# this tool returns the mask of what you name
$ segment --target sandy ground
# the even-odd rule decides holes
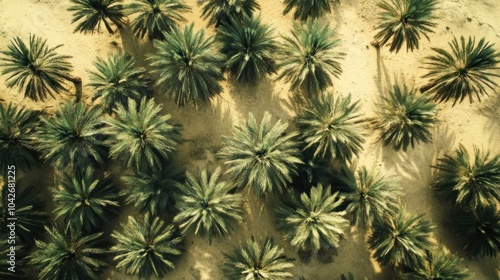
[[[430,53],[430,47],[445,47],[454,35],[485,37],[500,48],[499,23],[500,5],[496,0],[440,0],[436,30],[429,41],[421,39],[421,49],[411,53],[390,54],[385,47],[377,52],[370,44],[375,33],[373,29],[376,23],[376,1],[368,0],[343,1],[333,13],[322,18],[321,22],[335,26],[342,41],[341,50],[347,54],[342,65],[343,73],[331,90],[342,95],[350,93],[361,101],[366,117],[373,116],[374,103],[387,86],[396,79],[404,78],[408,83],[419,86],[425,83],[420,77],[426,71],[420,68],[422,59]],[[471,150],[474,145],[500,154],[500,99],[498,95],[483,99],[482,103],[464,103],[453,107],[449,104],[440,104],[440,123],[435,129],[433,143],[417,146],[414,150],[397,153],[381,145],[372,131],[367,130],[365,148],[357,164],[380,168],[397,176],[404,191],[408,210],[424,214],[438,226],[434,236],[438,242],[463,258],[461,264],[475,274],[474,280],[499,280],[499,260],[494,258],[471,259],[464,254],[448,226],[448,209],[436,199],[428,186],[434,175],[430,167],[436,158],[453,149],[460,143]],[[164,102],[165,112],[172,114],[174,120],[183,125],[184,144],[180,146],[178,160],[190,170],[206,166],[214,167],[221,164],[214,155],[221,146],[221,135],[230,133],[231,126],[252,112],[259,118],[267,111],[284,120],[290,120],[294,113],[290,108],[288,85],[277,80],[275,74],[253,88],[228,82],[223,84],[225,89],[221,96],[214,99],[211,106],[202,106],[197,110],[191,107],[179,108],[161,96],[156,97],[157,101]],[[74,67],[74,75],[82,77],[84,85],[89,81],[87,73],[96,57],[103,57],[119,50],[124,50],[137,56],[143,65],[144,54],[153,50],[150,44],[134,41],[127,30],[110,35],[105,32],[88,35],[73,32],[70,13],[66,10],[70,5],[69,1],[55,0],[0,0],[0,49],[5,49],[12,37],[19,36],[26,41],[30,33],[47,38],[50,46],[64,44],[58,52],[73,56],[70,61]],[[186,252],[177,264],[177,269],[163,279],[222,279],[219,269],[223,262],[222,252],[227,252],[251,235],[261,238],[272,235],[278,243],[284,245],[288,256],[298,258],[293,249],[286,244],[275,229],[271,208],[277,203],[271,199],[267,201],[248,195],[245,204],[245,219],[231,236],[214,241],[210,246],[205,239],[190,236],[186,241]],[[345,237],[332,264],[322,264],[313,259],[309,264],[303,264],[296,260],[293,272],[297,277],[302,275],[307,279],[339,279],[342,273],[353,272],[357,280],[366,275],[372,279],[391,279],[389,269],[380,268],[371,258],[366,246],[364,233],[353,229]],[[278,35],[287,33],[292,25],[292,16],[282,16],[283,5],[277,0],[268,1],[260,0],[262,21],[270,24]],[[27,105],[33,108],[51,111],[60,104],[74,97],[63,92],[58,99],[35,103],[26,99],[15,89],[6,89],[4,76],[0,76],[0,101]],[[187,0],[194,12],[185,16],[194,23],[197,29],[207,25],[200,17],[200,9],[196,7],[196,0]],[[103,277],[110,279],[133,279],[109,268]],[[34,177],[35,183],[46,184],[52,180],[52,176]],[[125,221],[128,214],[133,214],[131,207],[126,207],[119,220]],[[91,89],[84,86],[84,100],[90,102]],[[40,174],[47,174],[47,168],[34,171]],[[207,34],[214,34],[214,28],[208,28]]]

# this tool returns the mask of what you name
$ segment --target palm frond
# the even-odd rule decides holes
[[[238,81],[247,83],[254,84],[267,74],[275,73],[275,52],[277,48],[270,26],[265,24],[261,24],[260,17],[256,18],[252,18],[244,17],[241,23],[235,19],[230,19],[229,23],[221,25],[215,38],[223,45],[221,51],[226,57],[225,66]]]
[[[133,167],[137,170],[158,169],[163,161],[169,158],[171,154],[175,152],[180,141],[180,126],[170,123],[171,115],[161,115],[162,106],[155,103],[153,99],[148,100],[144,97],[138,105],[134,99],[129,99],[127,108],[119,103],[115,109],[116,119],[109,117],[104,121],[107,125],[104,129],[105,133],[111,137],[105,141],[110,146],[110,157],[124,162],[128,168]]]
[[[315,158],[332,159],[337,159],[341,161],[351,161],[352,157],[359,154],[362,149],[362,144],[364,141],[362,133],[362,128],[359,110],[359,101],[351,102],[351,94],[344,98],[340,97],[335,98],[332,93],[328,93],[317,98],[312,98],[310,107],[304,107],[297,115],[296,120],[300,135],[303,141],[306,145],[305,149],[313,150]]]
[[[153,42],[158,52],[148,57],[150,64],[158,78],[157,82],[160,92],[165,92],[169,97],[173,98],[178,105],[184,105],[192,102],[195,106],[201,102],[205,102],[221,92],[222,88],[219,83],[223,78],[221,68],[223,64],[223,55],[219,53],[217,47],[214,43],[214,38],[206,38],[204,29],[194,33],[192,24],[181,29],[175,27],[170,34],[165,34],[165,40]]]
[[[122,176],[121,181],[125,184],[125,188],[120,193],[126,197],[126,204],[133,204],[138,211],[143,212],[148,212],[155,216],[165,213],[173,213],[175,200],[174,197],[177,192],[176,185],[185,180],[185,173],[184,169],[178,167],[171,163],[166,164],[161,164],[159,169],[154,171],[138,171],[132,176]]]
[[[246,17],[251,18],[253,15],[254,10],[259,10],[260,6],[256,0],[199,0],[197,5],[203,5],[202,10],[202,15],[201,15],[204,20],[208,19],[208,25],[215,25],[215,27],[219,27],[219,25],[229,23],[231,18],[237,19],[241,21]]]
[[[40,112],[30,110],[23,106],[17,106],[11,102],[7,105],[0,104],[0,170],[7,170],[9,166],[14,165],[20,170],[27,171],[37,164],[38,154],[34,146],[33,140],[36,136],[35,131],[35,127],[38,121],[40,114]]]
[[[23,268],[27,267],[27,256],[25,248],[19,243],[21,242],[16,242],[15,249],[16,250],[12,250],[11,245],[7,242],[0,242],[0,279],[27,279],[25,271]],[[11,261],[10,258],[14,253],[15,255],[16,261]],[[15,266],[11,266],[12,263]],[[12,268],[15,271],[11,271]]]
[[[437,1],[433,0],[387,0],[379,3],[378,6],[381,10],[379,16],[380,23],[375,29],[379,31],[374,37],[378,44],[383,45],[390,41],[390,52],[396,51],[396,54],[401,48],[405,42],[407,51],[419,48],[419,41],[422,35],[428,39],[427,33],[431,33],[436,25],[432,20],[436,19],[435,12]]]
[[[429,252],[420,265],[411,269],[411,272],[404,273],[403,280],[425,280],[430,279],[453,280],[463,280],[470,279],[473,275],[466,269],[458,267],[459,263],[459,259],[454,255],[448,254],[443,250],[433,253]]]
[[[276,220],[278,229],[282,231],[286,240],[299,251],[312,251],[314,254],[324,247],[339,248],[340,239],[344,232],[349,226],[349,221],[344,217],[347,212],[338,210],[339,206],[343,203],[344,199],[338,192],[332,194],[330,186],[324,188],[321,184],[310,189],[310,194],[303,193],[298,197],[293,195],[290,205],[283,205],[277,208],[276,213]]]
[[[151,42],[155,39],[164,40],[165,38],[165,33],[169,33],[181,23],[185,22],[186,20],[182,15],[182,13],[190,12],[191,8],[185,4],[183,0],[136,0],[127,6],[127,11],[128,15],[138,14],[131,23],[131,27],[134,34],[140,38],[144,38],[146,35]]]
[[[114,260],[118,262],[117,269],[122,270],[127,274],[136,276],[140,279],[149,279],[153,276],[157,278],[163,277],[167,272],[175,267],[173,261],[182,253],[181,248],[182,238],[178,237],[172,224],[167,226],[159,217],[154,218],[147,212],[143,220],[137,221],[134,217],[130,216],[127,224],[122,224],[122,232],[114,231],[111,235],[116,241],[116,245],[110,249],[115,255]]]
[[[102,142],[102,138],[101,129],[102,125],[100,118],[102,113],[100,109],[96,107],[88,107],[83,103],[70,102],[58,108],[54,117],[41,116],[41,125],[37,127],[38,137],[36,140],[37,147],[42,154],[43,158],[58,168],[69,168],[75,170],[86,168],[88,166],[95,166],[102,165],[107,157],[106,149]]]
[[[148,85],[150,81],[144,74],[147,71],[142,67],[136,66],[136,59],[128,53],[122,55],[115,53],[106,60],[99,58],[93,63],[98,71],[89,71],[91,83],[88,85],[94,88],[94,94],[91,100],[101,99],[101,105],[108,114],[112,114],[111,113],[117,104],[127,105],[128,98],[139,100],[147,94]]]
[[[298,164],[302,163],[299,155],[298,145],[294,139],[297,135],[295,133],[285,134],[288,124],[284,123],[280,120],[272,127],[271,120],[272,116],[266,111],[260,124],[259,125],[251,112],[246,121],[240,125],[234,127],[232,137],[223,136],[224,146],[219,152],[219,155],[229,167],[227,171],[230,175],[233,182],[239,187],[243,187],[247,186],[256,193],[260,195],[271,193],[282,193],[288,184],[292,181],[292,177],[297,174]]]
[[[341,66],[339,61],[345,54],[336,50],[340,44],[340,40],[334,37],[335,30],[331,29],[329,25],[319,26],[318,21],[310,21],[304,25],[295,23],[292,32],[292,36],[284,36],[283,46],[280,51],[278,68],[281,70],[278,78],[291,83],[291,91],[296,91],[300,89],[305,90],[307,95],[317,95],[328,87],[333,85],[331,76],[338,77],[342,72]]]
[[[187,182],[178,185],[179,195],[177,199],[176,206],[178,213],[174,219],[184,234],[191,232],[195,234],[207,235],[210,244],[213,237],[223,236],[228,234],[234,224],[242,220],[243,213],[242,210],[242,196],[240,193],[230,194],[234,186],[224,181],[220,181],[221,169],[218,168],[211,172],[204,168],[196,177],[187,172]]]
[[[464,146],[460,145],[455,151],[455,156],[447,155],[439,160],[435,167],[439,172],[433,186],[442,193],[453,203],[463,208],[477,209],[477,208],[500,203],[500,191],[499,187],[500,177],[500,154],[490,158],[489,152],[484,153],[475,147],[475,155],[473,160]]]
[[[64,84],[66,80],[69,80],[68,75],[72,71],[72,67],[68,60],[70,56],[59,55],[56,51],[63,45],[53,47],[49,47],[44,39],[30,34],[28,46],[18,37],[14,38],[9,46],[7,51],[1,51],[2,57],[0,57],[0,67],[3,67],[2,74],[8,76],[6,81],[7,87],[11,88],[17,86],[23,91],[25,96],[36,101],[43,101],[49,96],[53,97],[61,91],[66,91]]]
[[[67,9],[73,12],[73,16],[72,23],[79,22],[74,31],[74,32],[93,33],[97,30],[99,32],[101,23],[103,23],[108,32],[112,35],[113,31],[108,21],[108,20],[115,24],[118,28],[122,28],[126,24],[125,19],[125,15],[123,11],[124,8],[122,4],[123,0],[70,0],[74,5]]]
[[[425,94],[417,95],[416,88],[410,88],[405,84],[401,85],[395,83],[391,89],[389,89],[388,96],[382,96],[383,102],[377,105],[377,116],[371,120],[374,129],[380,131],[380,138],[385,146],[392,145],[395,150],[401,150],[406,151],[409,147],[414,148],[414,145],[420,142],[428,143],[433,137],[430,131],[437,122],[437,104],[433,102],[431,97]]]
[[[331,13],[331,2],[340,2],[340,0],[313,0],[315,1],[307,0],[284,0],[285,8],[283,12],[284,15],[288,14],[291,10],[295,9],[293,16],[295,20],[300,19],[298,20],[305,21],[311,19],[315,19],[320,17],[326,13]]]
[[[227,279],[265,280],[271,280],[288,279],[293,276],[288,270],[294,266],[292,262],[294,260],[286,257],[283,248],[275,244],[271,238],[267,238],[262,242],[255,241],[253,237],[248,239],[244,245],[237,248],[230,254],[224,254],[226,259],[223,269],[223,273]]]
[[[109,222],[111,216],[117,214],[119,204],[117,191],[113,185],[110,177],[100,180],[95,178],[91,169],[87,168],[82,170],[76,170],[72,173],[64,173],[58,180],[58,186],[53,189],[53,199],[56,205],[54,212],[56,215],[56,219],[63,216],[66,224],[71,224],[75,230],[80,230],[84,232],[92,232],[101,228]]]
[[[425,61],[425,67],[429,72],[422,77],[429,78],[429,83],[421,89],[435,94],[434,98],[440,102],[453,100],[453,104],[460,103],[467,97],[471,104],[475,96],[479,102],[482,96],[488,94],[488,90],[495,91],[498,85],[494,79],[500,77],[498,73],[500,58],[500,54],[494,49],[494,45],[488,42],[483,38],[476,44],[475,37],[469,37],[467,41],[462,35],[459,42],[455,37],[449,44],[452,52],[439,48],[433,48],[435,54],[427,57]]]
[[[55,226],[51,228],[45,227],[48,234],[46,241],[35,240],[37,249],[31,255],[30,263],[34,265],[38,272],[38,279],[43,280],[90,279],[88,280],[100,279],[99,272],[107,265],[103,260],[106,251],[102,248],[102,233],[83,235],[81,231],[71,229],[70,227],[63,230]]]

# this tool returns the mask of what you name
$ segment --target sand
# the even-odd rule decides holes
[[[419,50],[409,54],[403,50],[397,54],[390,54],[387,48],[382,48],[379,52],[370,45],[376,23],[376,0],[352,0],[335,7],[335,11],[319,20],[337,27],[337,32],[342,41],[341,49],[346,55],[342,64],[343,72],[331,90],[340,95],[351,94],[360,101],[366,118],[374,115],[374,104],[390,83],[398,79],[404,79],[410,84],[421,86],[426,82],[419,77],[426,72],[420,67],[423,58],[431,53],[431,47],[445,47],[454,36],[470,36],[485,37],[500,49],[499,23],[500,5],[497,0],[440,0],[437,25],[429,41],[423,39]],[[444,202],[438,200],[429,187],[434,175],[430,167],[438,157],[462,144],[469,149],[475,146],[500,154],[500,97],[493,95],[478,103],[463,103],[453,107],[448,103],[440,104],[439,124],[434,131],[432,143],[422,144],[407,152],[396,152],[381,145],[372,131],[366,129],[366,142],[357,164],[381,169],[397,177],[405,193],[404,200],[409,211],[425,214],[438,227],[435,233],[436,240],[450,251],[462,257],[461,266],[466,267],[480,280],[500,279],[498,258],[468,258],[463,252],[448,225],[448,212]],[[390,269],[380,267],[371,258],[365,242],[364,233],[353,228],[345,237],[332,263],[323,264],[314,259],[308,264],[301,263],[292,248],[286,244],[274,227],[272,210],[277,201],[260,199],[248,194],[245,203],[245,219],[228,238],[215,240],[210,246],[205,238],[191,237],[186,238],[186,250],[175,269],[163,279],[223,279],[219,269],[223,262],[223,252],[228,252],[251,235],[260,238],[273,236],[277,242],[285,247],[287,256],[296,258],[293,274],[311,279],[340,279],[341,274],[351,272],[359,279],[365,276],[375,279],[391,279]],[[214,155],[221,146],[221,135],[228,135],[233,124],[237,124],[252,111],[259,119],[266,110],[287,122],[295,115],[290,106],[289,85],[277,80],[273,74],[254,88],[224,81],[224,92],[210,104],[196,109],[191,107],[179,108],[160,95],[155,100],[164,103],[164,111],[172,114],[173,120],[183,125],[183,142],[178,153],[179,162],[191,170],[207,166],[214,167],[222,164]],[[26,40],[31,33],[46,38],[50,46],[61,44],[60,53],[72,56],[73,74],[82,78],[84,83],[84,101],[90,103],[91,89],[85,85],[89,81],[87,71],[93,68],[92,63],[96,57],[104,57],[122,49],[137,56],[144,67],[144,54],[153,50],[151,43],[135,41],[127,30],[110,35],[104,29],[91,35],[73,33],[74,25],[70,24],[72,15],[66,10],[70,5],[69,1],[55,0],[1,0],[0,5],[0,49],[5,49],[14,35]],[[26,105],[35,109],[44,109],[51,112],[59,105],[74,97],[63,92],[58,98],[36,103],[24,98],[16,89],[7,89],[4,76],[0,76],[0,101]],[[260,0],[262,21],[273,26],[277,36],[288,33],[293,23],[291,15],[282,16],[283,6],[279,0],[266,1]],[[200,10],[196,5],[196,0],[187,0],[187,4],[193,7],[193,12],[186,15],[189,22],[194,22],[196,28],[205,28],[206,22],[200,19]],[[103,275],[103,279],[135,279],[110,268]],[[125,221],[127,215],[135,213],[131,207],[125,207],[119,221]],[[36,181],[48,184],[53,179],[49,176]],[[213,36],[215,30],[211,26],[206,33]]]

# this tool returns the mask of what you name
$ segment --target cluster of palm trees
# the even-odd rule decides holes
[[[38,101],[67,90],[66,81],[74,82],[77,100],[61,105],[53,116],[12,104],[0,104],[0,168],[15,165],[23,173],[44,161],[56,168],[56,179],[52,194],[55,222],[50,225],[40,197],[19,182],[17,206],[19,237],[24,253],[31,252],[30,263],[37,268],[39,279],[95,279],[107,264],[105,248],[109,248],[118,269],[142,279],[161,277],[175,267],[175,261],[183,252],[183,237],[190,234],[206,236],[208,242],[229,234],[244,219],[242,188],[264,198],[276,195],[283,202],[274,209],[277,227],[285,240],[296,249],[301,260],[307,261],[315,254],[320,261],[330,262],[349,226],[357,226],[369,233],[367,243],[378,263],[392,267],[405,279],[427,279],[431,278],[466,279],[471,275],[457,266],[458,258],[442,250],[432,240],[433,225],[423,216],[407,212],[400,199],[401,192],[393,178],[361,166],[357,171],[351,163],[362,151],[365,123],[378,132],[384,144],[404,151],[432,138],[431,129],[437,122],[438,102],[453,100],[453,104],[484,95],[496,86],[494,79],[500,55],[486,39],[454,39],[450,44],[452,51],[437,48],[425,61],[427,84],[418,91],[402,82],[392,86],[383,97],[376,116],[367,120],[361,114],[360,103],[351,96],[336,96],[327,90],[342,73],[340,44],[332,27],[318,23],[317,18],[331,9],[329,1],[285,0],[285,14],[295,8],[294,18],[298,20],[289,36],[282,36],[280,45],[269,27],[252,14],[260,6],[253,0],[200,0],[203,16],[216,27],[217,36],[208,38],[203,30],[195,31],[193,25],[177,26],[186,19],[181,15],[191,9],[180,0],[133,0],[126,6],[119,0],[72,0],[76,31],[93,33],[102,23],[111,34],[111,23],[122,29],[127,25],[127,16],[133,18],[129,26],[139,39],[146,37],[153,42],[157,52],[148,55],[151,76],[128,54],[117,54],[95,60],[95,69],[89,72],[93,106],[81,101],[81,80],[70,75],[72,69],[67,56],[60,55],[41,38],[30,35],[28,45],[17,37],[1,55],[0,62],[9,87],[19,87],[26,97]],[[225,70],[234,81],[254,85],[268,75],[278,72],[277,78],[290,83],[290,91],[303,99],[290,126],[266,112],[259,122],[252,113],[223,138],[223,146],[218,153],[229,179],[223,180],[221,167],[191,173],[176,165],[173,159],[181,138],[181,129],[152,97],[151,86],[170,97],[179,105],[201,105],[220,93]],[[434,184],[460,211],[456,218],[456,231],[464,241],[464,248],[473,255],[495,256],[500,248],[500,190],[500,156],[491,157],[477,150],[473,161],[461,146],[453,157],[448,155],[436,164],[439,174]],[[390,51],[399,51],[405,43],[408,50],[419,49],[418,41],[435,27],[436,0],[392,0],[380,2],[380,24],[375,38],[377,47],[390,43]],[[229,254],[222,270],[227,279],[290,279],[293,262],[271,238],[256,241],[253,237]],[[108,237],[103,230],[124,203],[134,206],[141,216],[131,217]],[[107,171],[110,159],[122,164],[121,191]],[[4,187],[1,195],[2,225],[7,221],[7,195]],[[45,236],[38,235],[45,226]]]

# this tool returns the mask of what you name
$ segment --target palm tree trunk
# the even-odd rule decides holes
[[[81,100],[82,96],[82,81],[80,77],[69,76],[68,74],[68,76],[64,76],[65,79],[73,83],[75,87],[75,92],[76,98],[75,96],[75,101],[78,102]]]
[[[110,34],[114,34],[114,32],[111,27],[108,23],[104,17],[103,20],[105,26],[107,30]]]

